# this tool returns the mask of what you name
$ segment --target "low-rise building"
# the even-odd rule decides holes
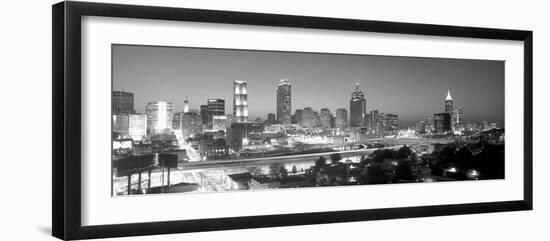
[[[229,157],[229,146],[226,144],[224,139],[216,139],[218,140],[202,141],[199,145],[199,152],[201,156],[206,157],[206,160],[214,160],[225,159]]]

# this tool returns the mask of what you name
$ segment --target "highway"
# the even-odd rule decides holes
[[[382,149],[392,149],[396,150],[400,148],[404,145],[409,145],[422,143],[431,144],[441,143],[443,144],[451,142],[453,140],[437,139],[413,138],[374,138],[366,141],[347,143],[345,145],[329,146],[334,148],[338,146],[359,145],[361,148],[351,150],[306,154],[268,157],[248,158],[221,160],[215,160],[192,162],[184,163],[182,166],[182,170],[207,169],[226,167],[241,167],[256,164],[282,163],[303,162],[308,162],[317,160],[321,155],[328,159],[331,154],[335,153],[339,153],[343,158],[353,156],[357,156],[368,155],[377,150]],[[386,147],[365,149],[367,143],[383,143],[391,146],[384,146]]]
[[[393,149],[395,150],[400,148],[404,145],[397,145],[379,148],[365,149],[365,145],[361,145],[364,147],[358,149],[341,151],[327,152],[307,154],[295,155],[279,156],[271,157],[249,158],[240,159],[222,160],[212,160],[208,161],[194,162],[184,163],[182,166],[184,170],[201,169],[207,169],[223,167],[238,166],[244,166],[254,164],[282,163],[293,162],[304,162],[313,161],[317,160],[320,156],[324,156],[327,160],[332,153],[339,153],[343,158],[347,157],[354,156],[368,155],[377,150],[382,149]]]

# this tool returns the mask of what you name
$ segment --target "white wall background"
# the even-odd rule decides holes
[[[370,240],[420,240],[433,239],[456,240],[549,240],[548,221],[550,217],[550,181],[546,175],[550,167],[546,150],[548,133],[546,120],[550,119],[547,104],[546,94],[550,89],[549,81],[550,27],[549,6],[543,1],[439,1],[435,0],[367,1],[271,0],[260,1],[248,0],[200,0],[186,1],[182,0],[130,1],[119,0],[110,2],[176,6],[196,8],[334,17],[409,22],[534,30],[534,211],[485,214],[332,224],[199,233],[121,238],[113,240],[280,240],[338,240],[344,238]],[[51,224],[51,6],[55,1],[31,0],[25,1],[10,1],[2,4],[0,16],[0,62],[0,78],[1,128],[0,147],[2,164],[0,210],[0,240],[55,240],[50,236]]]

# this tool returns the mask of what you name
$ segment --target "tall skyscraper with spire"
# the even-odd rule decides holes
[[[366,111],[366,100],[363,93],[360,89],[359,87],[359,83],[356,83],[355,89],[354,90],[351,95],[350,106],[350,127],[360,127],[365,125]]]
[[[450,93],[450,91],[449,89],[446,97],[445,100],[445,112],[447,113],[451,113],[452,115],[453,111],[453,100]]]
[[[187,97],[186,98],[184,101],[183,113],[185,113],[189,112],[189,103]]]
[[[240,123],[249,121],[248,120],[248,113],[247,90],[247,82],[242,80],[235,80],[234,83],[234,90],[233,113],[233,117],[235,121]]]
[[[291,85],[289,79],[281,79],[279,84],[278,84],[276,93],[277,95],[277,123],[285,125],[291,125]]]

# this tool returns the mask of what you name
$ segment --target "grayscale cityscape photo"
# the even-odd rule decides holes
[[[363,55],[220,49],[131,45],[112,45],[112,167],[111,196],[169,193],[190,193],[313,187],[458,181],[474,181],[504,178],[505,169],[504,98],[504,61]]]

